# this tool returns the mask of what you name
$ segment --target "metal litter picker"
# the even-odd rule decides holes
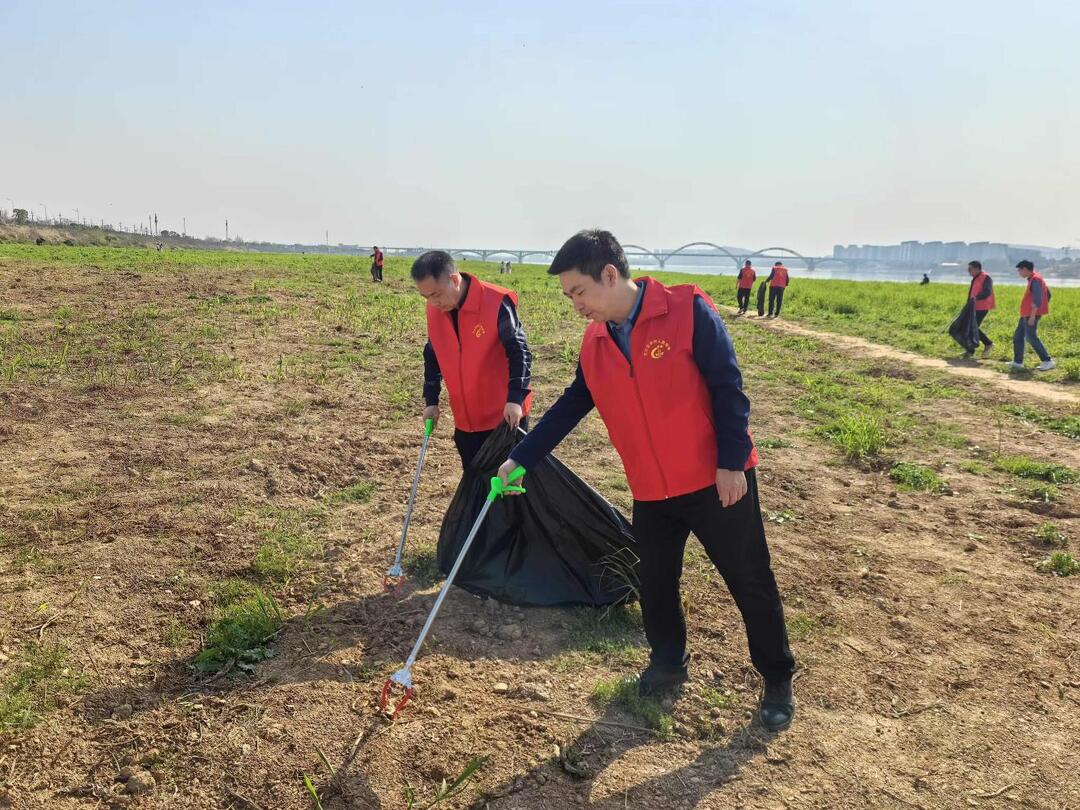
[[[409,525],[413,510],[419,482],[424,463],[427,447],[434,428],[434,420],[429,418],[425,420],[423,439],[408,501],[400,539],[393,564],[388,570],[383,579],[383,585],[385,589],[390,590],[397,586],[404,574],[401,564]]]
[[[403,667],[386,680],[380,698],[380,710],[385,711],[387,706],[391,687],[394,683],[404,688],[404,695],[393,707],[392,714],[396,714],[409,700],[414,692],[411,669],[449,589],[479,530],[493,502],[507,492],[525,493],[525,487],[504,485],[498,476],[491,478],[489,491],[483,506],[472,527],[440,591],[413,647]],[[519,466],[508,476],[510,484],[525,475],[525,469]]]

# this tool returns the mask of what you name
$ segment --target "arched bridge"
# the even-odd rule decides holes
[[[827,263],[842,264],[852,269],[878,264],[872,260],[840,258],[828,256],[807,256],[789,247],[775,246],[764,248],[747,253],[741,250],[734,251],[722,245],[707,241],[696,241],[671,249],[651,249],[635,244],[624,244],[623,248],[628,258],[655,262],[662,270],[670,262],[678,258],[706,258],[730,261],[736,270],[747,260],[759,259],[763,262],[779,260],[800,263],[812,272],[818,265]],[[555,257],[556,249],[484,248],[444,248],[452,257],[464,259],[478,259],[482,261],[509,259],[521,264],[529,260],[545,259],[549,261]],[[431,248],[401,247],[385,247],[384,252],[391,255],[417,256]]]

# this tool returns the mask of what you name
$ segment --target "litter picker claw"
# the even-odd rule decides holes
[[[403,688],[404,694],[394,705],[391,714],[396,714],[410,699],[414,692],[411,670],[427,635],[463,561],[493,502],[507,492],[525,493],[525,487],[510,485],[525,475],[525,469],[519,466],[508,477],[508,484],[504,485],[499,477],[493,477],[490,482],[490,489],[483,506],[458,554],[411,651],[402,668],[387,679],[383,686],[380,698],[380,711],[386,711],[391,690],[394,684]]]
[[[384,590],[392,590],[398,586],[404,574],[401,564],[409,526],[418,489],[419,482],[424,463],[427,447],[434,428],[434,419],[425,419],[423,439],[408,501],[401,534],[394,561],[384,576],[383,581]]]

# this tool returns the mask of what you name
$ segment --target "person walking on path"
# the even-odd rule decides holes
[[[756,272],[753,267],[750,260],[746,260],[743,267],[739,271],[737,279],[737,294],[738,314],[742,315],[746,313],[748,309],[752,290],[756,277]]]
[[[372,278],[374,282],[379,283],[383,282],[383,276],[384,256],[381,250],[377,246],[373,246],[373,253],[369,255],[373,260],[371,271]]]
[[[458,271],[451,256],[444,251],[428,251],[412,264],[411,275],[417,289],[427,301],[428,340],[424,348],[424,417],[438,421],[441,387],[445,381],[455,425],[454,439],[463,467],[467,467],[492,431],[505,421],[510,428],[526,427],[532,396],[530,385],[532,357],[517,310],[518,294]]]
[[[983,271],[981,262],[974,260],[968,263],[968,272],[972,279],[969,289],[969,298],[973,300],[979,341],[984,347],[982,354],[984,358],[989,356],[994,344],[981,328],[983,321],[991,310],[996,307],[992,278]],[[973,357],[974,352],[965,352],[965,358]]]
[[[773,266],[772,270],[767,280],[769,284],[768,317],[779,317],[785,290],[789,283],[789,270],[778,260]],[[775,305],[775,316],[774,313],[774,303]]]
[[[1016,266],[1018,275],[1027,280],[1027,286],[1020,305],[1020,317],[1013,338],[1014,359],[1010,364],[1011,370],[1024,370],[1025,342],[1030,345],[1042,362],[1035,369],[1039,371],[1048,371],[1056,368],[1056,364],[1038,336],[1037,330],[1040,319],[1049,313],[1050,291],[1041,275],[1035,271],[1033,263],[1028,260],[1022,260]]]
[[[795,707],[791,681],[796,665],[790,649],[782,605],[770,561],[755,475],[758,458],[748,426],[750,408],[731,340],[711,300],[695,285],[666,286],[651,278],[632,280],[624,251],[610,231],[587,230],[568,239],[549,266],[579,315],[590,321],[585,330],[575,379],[531,432],[514,449],[498,473],[504,481],[520,465],[527,470],[552,451],[593,408],[597,408],[623,464],[634,499],[632,525],[640,559],[640,599],[646,635],[651,648],[650,663],[633,682],[641,695],[657,694],[688,680],[687,632],[679,592],[686,540],[692,531],[723,578],[744,619],[751,660],[765,681],[759,708],[760,721],[770,730],[782,730],[791,723]]]

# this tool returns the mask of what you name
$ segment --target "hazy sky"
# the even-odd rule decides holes
[[[391,2],[11,2],[0,2],[0,207],[19,206],[128,223],[157,211],[161,227],[221,236],[227,216],[234,236],[278,241],[335,242],[415,245],[548,247],[582,227],[604,225],[626,242],[667,247],[698,239],[756,248],[780,244],[806,252],[828,251],[835,242],[894,242],[905,239],[983,239],[1052,245],[1080,244],[1080,2],[1022,2],[750,2]]]

